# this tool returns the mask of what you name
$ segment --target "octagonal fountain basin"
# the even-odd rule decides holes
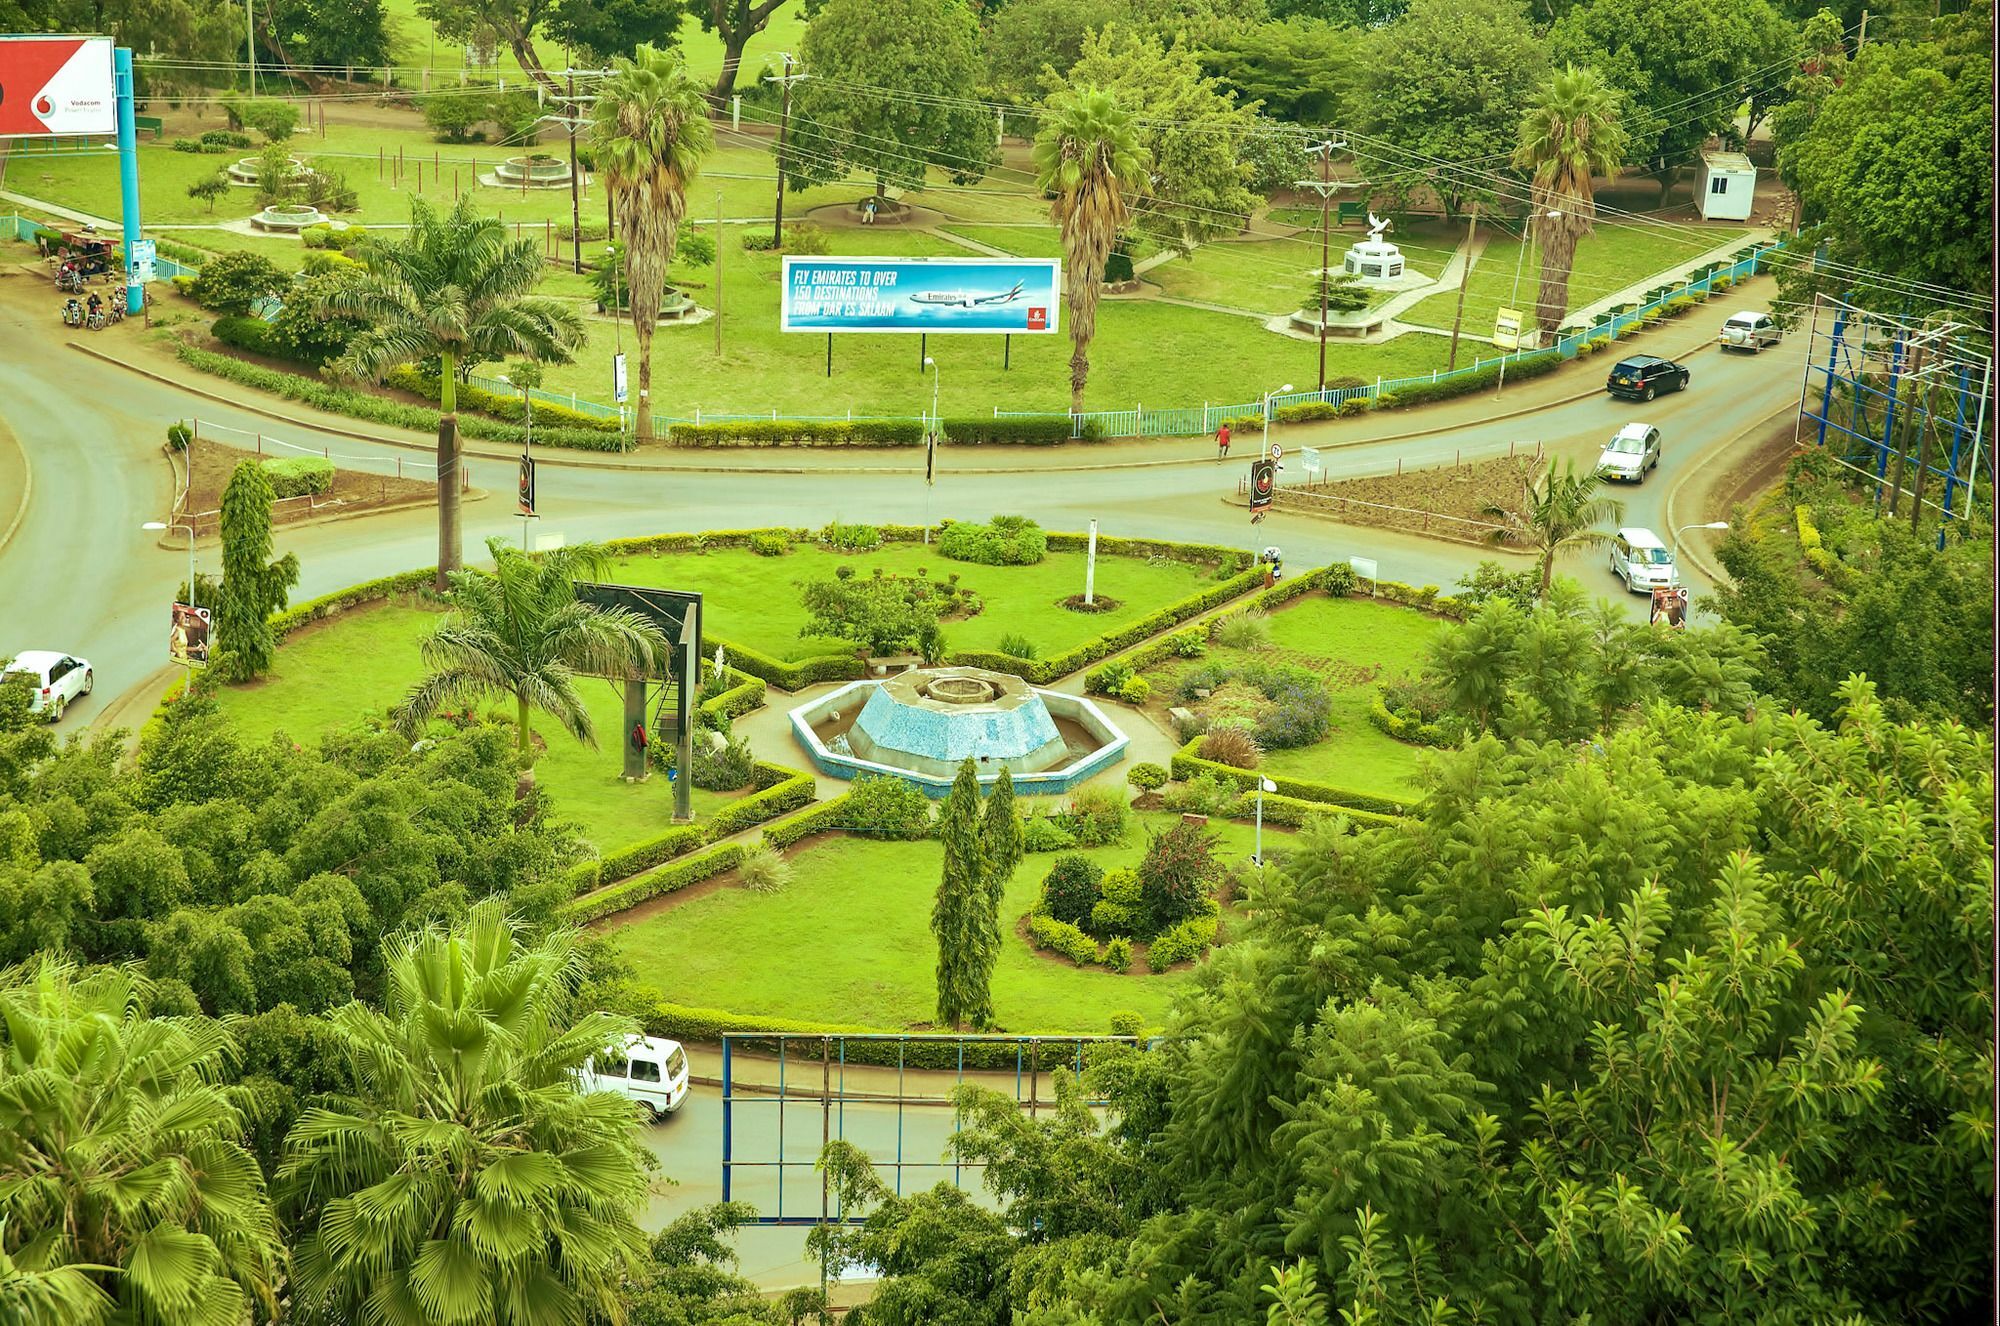
[[[859,680],[789,711],[794,735],[821,773],[850,779],[865,774],[896,775],[934,797],[945,796],[964,758],[976,760],[981,784],[990,785],[1005,768],[1019,793],[1063,794],[1123,758],[1129,738],[1088,698],[1033,688],[1017,677],[976,667],[914,669],[889,678]]]
[[[494,174],[501,183],[518,186],[524,183],[530,188],[565,187],[570,183],[571,171],[567,161],[551,155],[535,154],[508,158],[494,168]]]
[[[312,226],[330,223],[330,218],[314,206],[304,204],[289,204],[269,207],[250,217],[250,224],[257,229],[274,232],[295,233]]]
[[[262,175],[262,162],[260,157],[253,156],[239,159],[227,167],[226,176],[232,185],[254,187],[260,183]],[[312,172],[301,157],[292,156],[287,158],[288,166],[286,177],[290,180],[300,180]]]

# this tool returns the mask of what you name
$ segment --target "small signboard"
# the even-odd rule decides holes
[[[1316,476],[1323,472],[1320,453],[1317,448],[1302,448],[1300,454],[1301,466],[1306,474]]]
[[[169,648],[171,661],[180,665],[207,664],[209,657],[212,618],[210,609],[175,602],[172,606]]]
[[[1274,499],[1276,463],[1273,459],[1263,458],[1252,462],[1249,489],[1250,508],[1255,520],[1272,505]]]
[[[1685,629],[1689,598],[1688,588],[1682,586],[1653,588],[1650,620],[1653,625],[1662,625],[1675,629]]]
[[[1350,558],[1350,567],[1357,581],[1364,578],[1370,583],[1371,597],[1374,593],[1377,580],[1377,562],[1373,559],[1356,556]]]
[[[520,458],[519,469],[517,513],[524,518],[536,517],[537,513],[535,507],[535,461],[529,456],[525,454]]]
[[[1496,347],[1509,350],[1518,349],[1520,345],[1523,318],[1520,310],[1509,308],[1500,308],[1497,313],[1493,342]]]
[[[613,394],[615,403],[622,405],[626,402],[628,394],[628,382],[626,356],[622,351],[614,355],[613,364]]]
[[[131,243],[128,265],[130,279],[133,283],[144,284],[152,282],[155,278],[156,246],[154,241],[141,239]]]
[[[1283,454],[1283,447],[1277,442],[1272,442],[1269,447],[1269,458],[1274,464],[1282,460]]]

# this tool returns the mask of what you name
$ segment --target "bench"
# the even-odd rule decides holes
[[[1336,204],[1337,208],[1336,225],[1344,227],[1351,222],[1364,222],[1368,214],[1368,203],[1364,201],[1341,201]]]
[[[152,138],[157,141],[163,137],[163,121],[160,117],[146,116],[135,116],[135,130],[144,131],[150,130]]]

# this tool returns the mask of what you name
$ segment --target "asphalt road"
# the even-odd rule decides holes
[[[96,360],[69,347],[41,281],[0,275],[0,415],[16,434],[33,468],[33,495],[17,534],[0,553],[7,612],[0,619],[0,656],[29,648],[61,649],[88,658],[97,672],[96,694],[72,708],[64,729],[141,723],[166,679],[166,604],[187,570],[186,552],[165,550],[140,526],[169,509],[174,481],[159,448],[166,423],[185,416],[388,463],[421,454],[273,422]],[[1357,555],[1376,558],[1382,577],[1450,587],[1490,551],[1282,513],[1256,528],[1228,502],[1243,465],[973,475],[952,472],[949,452],[934,490],[911,475],[829,471],[804,474],[647,473],[544,464],[539,474],[540,534],[575,541],[717,527],[812,526],[837,517],[903,522],[1018,511],[1054,528],[1078,529],[1096,517],[1104,534],[1156,534],[1256,548],[1280,544],[1290,567],[1306,568]],[[1755,357],[1703,352],[1691,358],[1692,389],[1642,406],[1596,396],[1433,435],[1322,451],[1329,477],[1347,477],[1493,455],[1525,442],[1586,464],[1622,423],[1641,419],[1663,430],[1662,464],[1644,484],[1624,491],[1625,522],[1667,534],[1666,507],[1675,488],[1733,462],[1731,443],[1797,396],[1801,352],[1791,343]],[[299,598],[435,561],[434,512],[421,509],[278,531],[278,550],[297,552],[303,567]],[[666,1177],[679,1181],[654,1201],[651,1222],[720,1196],[721,1104],[714,1088],[697,1088],[681,1114],[646,1134]],[[743,1233],[744,1267],[765,1284],[803,1283],[815,1277],[799,1260],[803,1231],[758,1229]],[[491,536],[520,539],[523,525],[497,497],[465,507],[467,548]],[[949,1114],[927,1110],[904,1119],[906,1157],[939,1158],[950,1130]],[[1624,594],[1598,553],[1567,560],[1562,569],[1639,614],[1644,600]],[[893,1108],[848,1105],[846,1130],[893,1154]],[[480,489],[511,494],[513,463],[473,460],[470,481]],[[786,1159],[809,1162],[819,1143],[816,1110],[802,1143],[788,1135]],[[776,1194],[768,1176],[747,1176],[737,1191],[771,1210]],[[775,1150],[758,1142],[758,1122],[739,1119],[739,1154]],[[799,1184],[818,1203],[809,1167],[787,1171],[788,1209]],[[87,342],[112,352],[140,331],[129,325]],[[1724,515],[1680,504],[1675,515],[1688,524]],[[196,549],[202,570],[220,570],[213,544]],[[1707,587],[1695,567],[1684,567],[1697,595]],[[0,530],[12,496],[0,491]],[[1699,315],[1720,322],[1728,306]]]

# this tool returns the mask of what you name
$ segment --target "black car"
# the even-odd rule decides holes
[[[1635,355],[1617,362],[1608,376],[1606,388],[1614,396],[1650,401],[1659,393],[1686,389],[1690,380],[1690,370],[1674,361],[1653,355]]]

